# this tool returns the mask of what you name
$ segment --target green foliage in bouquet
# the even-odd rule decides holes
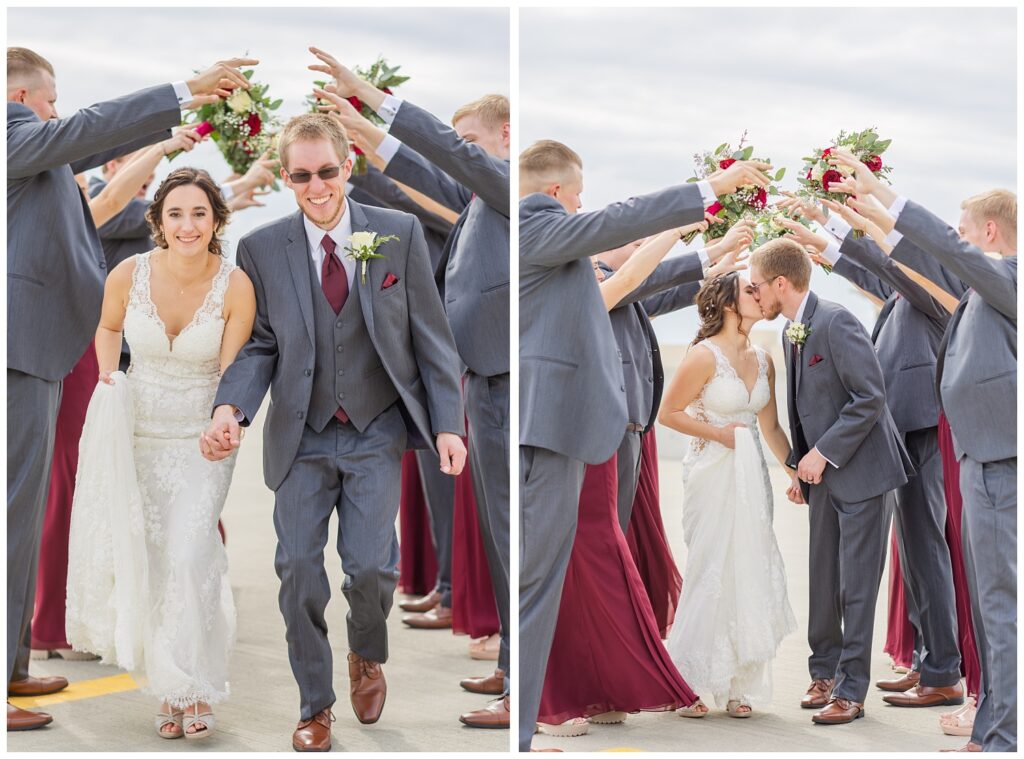
[[[805,163],[797,180],[801,187],[797,194],[806,197],[818,200],[825,198],[844,204],[848,194],[829,191],[829,186],[851,174],[852,170],[842,165],[832,165],[827,161],[833,147],[843,147],[849,150],[860,160],[866,164],[876,177],[885,178],[891,171],[891,167],[884,164],[881,156],[891,144],[891,139],[880,140],[877,130],[873,127],[859,132],[848,133],[841,131],[830,148],[815,149],[811,155],[803,157]]]

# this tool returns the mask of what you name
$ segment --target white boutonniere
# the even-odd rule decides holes
[[[805,324],[798,322],[793,322],[786,328],[786,336],[790,343],[796,345],[798,350],[801,350],[811,330]]]
[[[368,260],[375,258],[384,258],[385,256],[375,252],[381,245],[392,240],[400,240],[397,236],[392,235],[384,236],[378,236],[376,232],[368,231],[353,233],[349,238],[349,245],[345,249],[348,257],[362,264],[361,271],[361,282],[365,285]]]

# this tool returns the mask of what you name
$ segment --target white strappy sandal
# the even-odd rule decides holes
[[[589,729],[589,723],[586,718],[576,717],[559,724],[537,723],[537,732],[554,737],[558,737],[565,738],[582,736],[587,734]]]
[[[690,718],[704,718],[708,713],[708,707],[699,699],[689,706],[683,707],[676,709],[676,714],[681,717]]]
[[[155,728],[159,737],[165,739],[176,739],[184,736],[183,721],[183,712],[180,710],[176,710],[168,705],[164,704],[161,708],[165,706],[172,711],[168,712],[160,711],[156,714],[154,721]],[[163,728],[168,725],[174,725],[176,730],[164,730]]]
[[[601,724],[605,725],[614,724],[620,724],[625,722],[628,716],[627,712],[621,711],[612,711],[593,715],[589,717],[589,721],[593,724]]]
[[[726,709],[728,716],[736,718],[748,718],[753,714],[751,705],[744,699],[731,699],[727,702]],[[741,707],[746,707],[748,711],[739,711]]]
[[[186,739],[201,739],[209,737],[212,733],[215,726],[214,714],[206,707],[207,711],[199,712],[199,706],[197,702],[184,710],[183,721],[184,735]],[[195,732],[188,732],[189,729],[195,725],[197,728]],[[194,712],[190,712],[189,709],[194,709]],[[199,728],[198,725],[204,726]]]

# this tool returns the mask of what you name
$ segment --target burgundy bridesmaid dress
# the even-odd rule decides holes
[[[887,637],[884,649],[892,658],[895,665],[908,669],[912,668],[915,637],[915,633],[907,612],[901,567],[895,530],[892,530],[890,547],[891,553],[889,579],[889,600]]]
[[[478,522],[472,475],[468,462],[456,481],[452,552],[452,628],[454,634],[465,634],[473,638],[487,637],[499,632],[500,626],[493,589],[480,528]]]
[[[576,537],[564,584],[558,620],[548,664],[538,720],[549,725],[611,711],[632,712],[670,710],[693,704],[698,699],[678,672],[664,646],[646,590],[619,525],[616,506],[617,477],[615,456],[603,465],[587,467],[580,502]]]
[[[405,451],[402,461],[400,513],[400,565],[399,590],[403,593],[414,596],[426,595],[434,589],[437,578],[437,561],[431,535],[426,501],[414,451]]]
[[[642,435],[640,473],[626,540],[631,554],[647,593],[661,638],[667,638],[677,607],[682,585],[682,579],[666,537],[660,507],[656,434],[653,427]]]

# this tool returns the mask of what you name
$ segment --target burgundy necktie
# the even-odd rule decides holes
[[[335,252],[336,244],[330,236],[325,234],[321,244],[325,252],[322,270],[321,285],[325,295],[334,312],[338,314],[343,307],[349,292],[348,278],[344,267]],[[340,422],[345,423],[349,421],[349,417],[340,405],[334,415]]]

